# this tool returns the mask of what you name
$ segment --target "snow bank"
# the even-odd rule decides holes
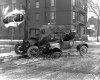
[[[0,53],[0,57],[9,57],[12,56],[10,57],[19,56],[14,52],[16,51],[12,51],[9,53]]]

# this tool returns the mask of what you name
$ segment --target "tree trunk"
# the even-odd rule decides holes
[[[97,32],[97,42],[99,42],[99,21],[100,17],[98,16],[98,21]],[[100,9],[99,11],[99,15],[100,15]]]
[[[97,32],[97,42],[99,42],[99,19],[98,17],[98,21]]]

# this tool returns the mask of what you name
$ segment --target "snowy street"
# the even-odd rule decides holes
[[[30,59],[26,57],[26,58],[19,57],[19,56],[14,53],[14,51],[13,51],[7,55],[7,53],[3,53],[3,55],[0,55],[1,56],[0,61],[1,65],[0,66],[0,80],[100,80],[100,49],[98,48],[91,48],[88,50],[88,54],[86,54],[83,56],[81,56],[77,53],[73,53],[69,56],[65,55],[67,56],[62,56],[61,58],[57,59],[48,59],[36,58]]]
[[[14,52],[14,45],[3,45],[3,42],[0,46],[0,64],[1,62],[0,69],[0,80],[99,80],[100,78],[100,51],[99,46],[100,48],[100,42],[85,42],[89,45],[88,52],[88,53],[83,56],[80,56],[78,52],[72,52],[70,55],[70,56],[66,53],[66,49],[64,53],[61,58],[55,59],[50,59],[36,58],[30,59],[27,57],[22,57],[18,55]],[[80,43],[80,41],[76,41],[74,44],[76,45]],[[8,41],[5,42],[8,43]]]

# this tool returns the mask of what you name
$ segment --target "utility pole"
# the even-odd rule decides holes
[[[11,27],[12,31],[11,36],[11,40],[15,39],[14,38],[14,27]]]
[[[99,19],[98,17],[98,21],[97,32],[97,42],[99,42],[99,37],[98,39],[99,35]]]

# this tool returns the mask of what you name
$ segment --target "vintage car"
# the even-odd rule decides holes
[[[63,50],[67,50],[72,48],[75,44],[74,37],[75,39],[75,32],[73,31],[74,32],[70,31],[69,33],[66,33],[62,31],[58,31],[54,32],[53,30],[53,33],[51,29],[51,32],[49,28],[45,28],[45,27],[43,28],[31,28],[29,32],[31,34],[29,35],[33,34],[34,36],[30,36],[30,38],[26,40],[22,40],[24,41],[15,45],[15,52],[18,54],[24,55],[28,55],[30,57],[35,57],[42,56],[49,57],[47,56],[52,57],[60,57],[62,55],[63,51]],[[76,50],[81,54],[79,55],[83,55],[87,53],[87,51],[88,45],[82,41],[80,43],[76,45]]]

